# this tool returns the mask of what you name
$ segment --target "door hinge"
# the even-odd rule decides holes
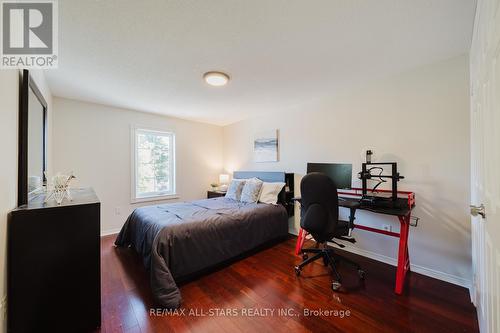
[[[485,208],[484,204],[479,205],[481,206],[470,205],[470,212],[473,217],[474,215],[474,217],[479,215],[483,217],[481,218],[485,218],[486,216]]]

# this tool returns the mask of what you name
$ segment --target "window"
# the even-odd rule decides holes
[[[132,129],[133,141],[133,160],[132,201],[136,202],[138,201],[157,200],[162,198],[175,196],[175,135],[172,133],[136,128]]]

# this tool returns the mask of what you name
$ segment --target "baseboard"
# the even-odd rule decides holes
[[[101,237],[115,234],[120,233],[118,232],[122,229],[120,228],[116,228],[114,229],[110,229],[101,231]]]
[[[455,275],[418,265],[414,264],[410,264],[411,271],[430,277],[443,281],[451,283],[465,288],[470,290],[471,285],[471,281]],[[347,243],[343,243],[346,246],[343,250],[372,259],[394,266],[397,266],[397,260],[393,258],[359,248]]]

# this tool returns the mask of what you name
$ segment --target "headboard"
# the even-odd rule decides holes
[[[253,171],[235,171],[233,174],[233,179],[240,179],[257,178],[265,182],[280,182],[285,183],[285,172]],[[278,203],[282,204],[286,206],[286,200],[285,187],[281,191],[278,196]]]
[[[236,179],[240,179],[257,178],[265,182],[285,182],[285,173],[283,172],[273,172],[245,171],[235,171],[233,174],[233,178]]]

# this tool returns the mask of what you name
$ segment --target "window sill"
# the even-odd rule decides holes
[[[169,200],[179,199],[180,198],[179,195],[175,194],[172,194],[168,195],[164,195],[152,196],[140,198],[135,198],[131,200],[131,204],[135,204],[139,203],[148,202],[160,201]]]

